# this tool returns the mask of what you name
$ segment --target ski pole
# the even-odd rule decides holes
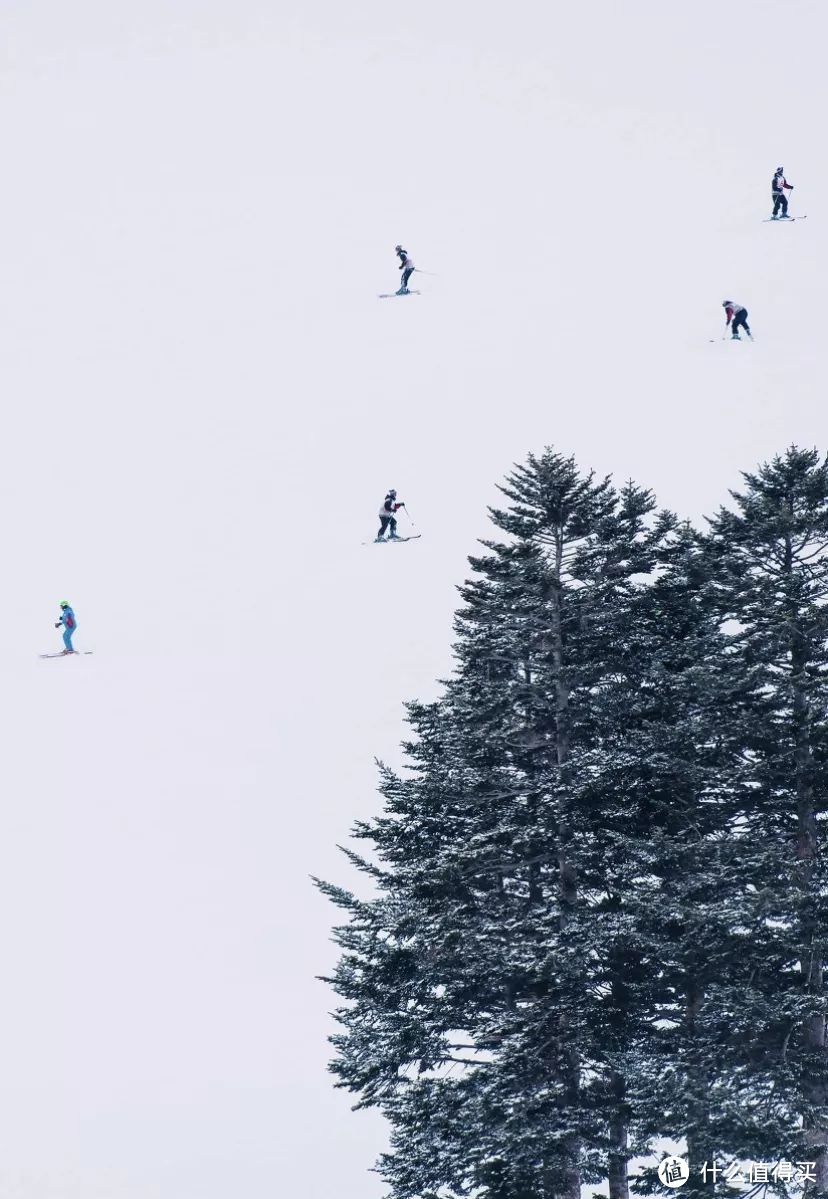
[[[415,268],[416,273],[424,274],[433,277],[440,277],[439,274],[420,269],[421,268]]]
[[[412,527],[417,528],[416,524],[410,516],[407,506],[405,506],[406,515]]]

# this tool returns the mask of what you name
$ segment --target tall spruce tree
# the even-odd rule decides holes
[[[754,900],[761,867],[741,836],[743,813],[752,793],[743,771],[745,720],[754,693],[752,676],[727,649],[713,567],[696,534],[685,526],[663,554],[660,576],[639,595],[636,647],[640,668],[606,697],[615,709],[623,704],[621,719],[604,718],[605,739],[590,785],[612,852],[607,861],[603,890],[596,893],[597,928],[606,943],[606,995],[616,1047],[632,1081],[627,1092],[637,1144],[662,1137],[685,1138],[694,1172],[683,1193],[704,1193],[713,1187],[700,1180],[696,1169],[705,1161],[761,1156],[770,1135],[780,1135],[780,1124],[757,1110],[758,1089],[745,1042],[740,1012],[766,948]],[[621,999],[632,995],[638,1023],[622,1020]],[[650,1172],[636,1183],[637,1190],[662,1189]]]
[[[654,519],[651,495],[629,484],[620,494],[606,481],[580,475],[573,461],[549,452],[516,469],[502,490],[512,504],[491,517],[512,540],[486,543],[489,555],[471,560],[477,576],[462,589],[464,606],[458,616],[457,672],[440,703],[408,712],[417,737],[408,747],[414,778],[383,777],[386,814],[354,831],[374,846],[381,868],[353,858],[379,885],[380,897],[365,905],[336,888],[325,887],[352,919],[338,934],[346,952],[332,983],[351,1003],[338,1014],[347,1031],[338,1037],[335,1070],[344,1084],[384,1110],[393,1125],[392,1147],[381,1166],[398,1197],[476,1190],[493,1199],[577,1199],[582,1182],[612,1175],[614,1199],[626,1195],[626,1083],[620,1053],[608,1059],[601,1014],[603,965],[591,951],[592,905],[580,895],[578,860],[600,860],[601,824],[578,803],[583,764],[600,743],[603,696],[631,667],[630,641],[638,596],[675,521],[666,514]],[[626,1020],[635,1022],[634,1005],[626,995]]]
[[[746,769],[751,785],[751,802],[742,822],[765,871],[763,883],[757,884],[756,903],[762,910],[761,937],[767,952],[765,962],[756,966],[755,1009],[742,1015],[754,1075],[764,1074],[768,1109],[790,1114],[789,1152],[816,1163],[814,1191],[828,1192],[828,1059],[826,1055],[826,953],[828,949],[828,880],[825,856],[825,824],[828,801],[825,725],[828,691],[828,464],[813,450],[791,449],[744,477],[745,489],[733,494],[734,508],[720,511],[712,526],[712,547],[718,555],[720,599],[724,615],[736,622],[731,644],[756,681],[753,716],[746,734]]]
[[[675,1103],[666,1104],[664,1081],[676,1069],[658,1039],[660,1029],[681,1025],[686,977],[671,960],[671,932],[679,937],[695,915],[692,897],[682,892],[681,876],[687,872],[690,847],[702,865],[697,846],[722,829],[721,807],[704,802],[714,790],[723,758],[712,732],[719,714],[711,702],[721,645],[715,618],[688,577],[693,570],[695,536],[685,527],[660,551],[660,575],[638,591],[628,624],[625,667],[602,689],[596,714],[601,736],[584,759],[576,800],[582,823],[590,832],[580,866],[583,892],[590,908],[585,947],[598,966],[594,982],[601,996],[593,1038],[604,1067],[597,1079],[610,1082],[603,1095],[609,1109],[609,1180],[618,1172],[617,1191],[626,1186],[626,1163],[622,1149],[626,1130],[611,1111],[622,1096],[637,1147],[678,1128],[689,1137],[701,1122],[697,1114],[685,1109],[680,1125],[675,1124]],[[690,1079],[685,1072],[680,1093],[685,1100]]]

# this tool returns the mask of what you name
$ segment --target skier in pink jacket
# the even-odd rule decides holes
[[[725,308],[726,318],[726,327],[730,326],[732,339],[740,340],[739,329],[743,328],[748,337],[752,340],[752,336],[750,328],[747,321],[748,313],[747,309],[743,306],[731,300],[724,300],[721,305]]]

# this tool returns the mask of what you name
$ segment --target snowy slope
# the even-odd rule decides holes
[[[0,451],[5,550],[0,945],[3,963],[0,1194],[23,1199],[212,1199],[285,1193],[358,1199],[381,1193],[366,1169],[383,1145],[383,1127],[332,1090],[325,1069],[331,997],[313,977],[332,966],[328,911],[306,876],[348,877],[334,846],[375,805],[373,755],[396,759],[403,699],[430,696],[448,669],[455,590],[509,464],[550,442],[598,469],[653,485],[663,503],[694,517],[715,508],[743,469],[793,441],[824,444],[822,297],[826,236],[820,7],[754,3],[748,20],[707,0],[677,12],[656,2],[516,5],[423,2],[406,12],[371,0],[351,10],[318,2],[289,11],[260,0],[147,0],[140,6],[49,0],[0,13],[3,165],[0,354],[6,421]],[[389,485],[409,504],[424,538],[401,547],[362,546]],[[44,662],[62,597],[75,606],[85,658]],[[766,224],[770,176],[780,161],[796,186],[792,206],[809,220],[781,227]],[[423,295],[379,303],[397,278],[393,246],[400,239],[430,276],[414,277]],[[755,345],[719,343],[725,295],[749,306]]]

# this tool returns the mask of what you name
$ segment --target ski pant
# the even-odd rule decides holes
[[[783,191],[777,193],[773,193],[774,204],[773,211],[773,216],[776,217],[781,206],[782,212],[782,217],[787,216],[788,204],[788,200]]]
[[[731,326],[732,336],[737,337],[739,328],[742,327],[749,336],[751,335],[749,326],[747,320],[748,314],[747,310],[743,310],[735,315],[734,315]]]
[[[68,652],[73,652],[72,638],[76,629],[64,626],[63,633],[63,640],[65,648]]]
[[[408,282],[415,269],[414,267],[407,267],[402,271],[401,282],[401,289],[405,290],[408,286]]]
[[[394,516],[382,516],[380,519],[380,527],[378,537],[383,537],[390,525],[390,536],[396,536],[397,522]]]

